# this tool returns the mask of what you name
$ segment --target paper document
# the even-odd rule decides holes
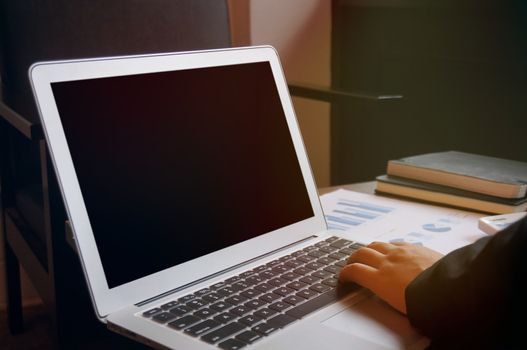
[[[341,189],[321,196],[321,202],[329,229],[343,231],[348,238],[365,243],[369,243],[373,241],[396,242],[405,242],[423,245],[444,254],[473,242],[486,235],[478,227],[478,219],[486,215],[406,201],[350,191]]]

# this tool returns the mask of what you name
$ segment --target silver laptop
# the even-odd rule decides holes
[[[336,278],[347,258],[360,244],[328,231],[278,56],[272,47],[247,48],[39,63],[30,67],[30,77],[52,159],[97,317],[112,330],[157,348],[181,349],[242,348],[302,349],[399,348],[417,345],[419,338],[404,318],[370,297],[364,289],[339,287]],[[388,315],[377,320],[381,308]],[[368,303],[373,303],[372,314],[368,314]]]

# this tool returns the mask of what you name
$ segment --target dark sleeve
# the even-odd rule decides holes
[[[492,236],[484,237],[474,243],[454,251],[444,257],[431,267],[420,274],[406,289],[407,314],[413,326],[432,339],[455,338],[472,334],[496,334],[501,331],[510,332],[514,318],[525,317],[519,313],[526,311],[527,294],[523,281],[527,276],[527,218]]]

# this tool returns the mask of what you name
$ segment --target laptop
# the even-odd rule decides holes
[[[346,239],[345,234],[328,231],[278,55],[272,47],[243,48],[35,63],[29,73],[49,149],[96,315],[111,330],[156,348],[167,349],[222,349],[261,348],[284,349],[357,348],[378,349],[409,347],[418,343],[420,338],[405,318],[370,296],[366,290],[355,287],[344,289],[338,285],[337,277],[348,256],[362,245]]]

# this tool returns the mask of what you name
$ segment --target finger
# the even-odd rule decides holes
[[[414,244],[407,242],[393,242],[395,243],[391,243],[395,246],[410,246],[414,245]]]
[[[394,249],[395,247],[394,245],[390,243],[380,242],[371,242],[367,247],[375,250],[381,253],[385,254]]]
[[[347,263],[350,264],[355,263],[359,263],[371,266],[377,268],[385,258],[385,255],[373,249],[365,247],[358,250],[351,255],[348,259]]]
[[[371,289],[378,278],[377,275],[378,270],[370,266],[359,263],[352,263],[354,264],[346,265],[341,271],[339,277],[339,282],[354,282],[366,288]]]

